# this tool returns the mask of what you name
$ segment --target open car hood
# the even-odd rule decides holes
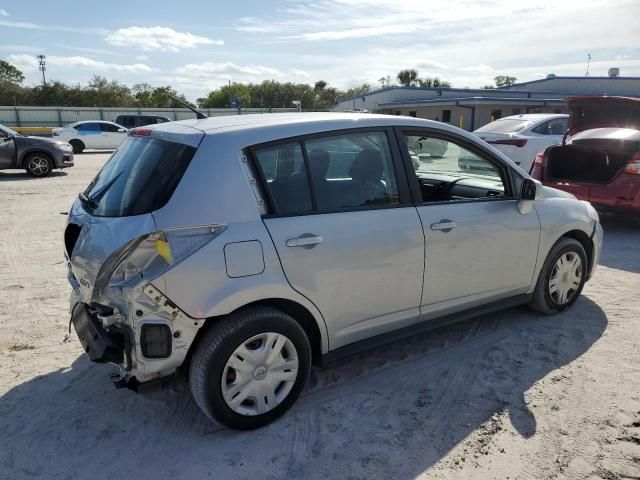
[[[569,124],[569,135],[574,135],[579,132],[590,129],[608,127],[618,127],[640,129],[640,98],[604,96],[600,97],[588,97],[580,96],[578,97],[568,97],[564,100],[569,110],[570,115]]]

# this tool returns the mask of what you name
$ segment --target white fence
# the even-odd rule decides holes
[[[0,106],[0,124],[10,127],[57,127],[78,121],[87,120],[105,120],[112,121],[117,115],[124,114],[158,115],[167,117],[173,120],[179,120],[195,118],[195,113],[185,108],[161,108],[157,109],[145,108],[87,107],[50,107]],[[242,108],[240,112],[235,109],[213,108],[199,110],[209,116],[216,116],[256,113],[296,112],[296,108]]]

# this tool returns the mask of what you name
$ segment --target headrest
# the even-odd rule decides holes
[[[314,149],[308,154],[309,164],[312,175],[316,180],[325,178],[329,167],[330,158],[329,154],[326,150],[322,149]]]
[[[354,160],[349,170],[349,174],[352,179],[360,181],[369,181],[373,182],[381,180],[383,172],[383,163],[380,151],[371,149],[365,149],[358,154]]]

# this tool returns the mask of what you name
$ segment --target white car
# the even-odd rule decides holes
[[[537,153],[543,151],[548,147],[562,143],[562,139],[568,128],[568,114],[522,114],[502,118],[488,124],[474,131],[475,134],[502,152],[523,169],[529,172]]]
[[[117,148],[125,139],[128,133],[127,129],[115,123],[106,121],[79,121],[60,128],[53,129],[52,133],[56,139],[65,141],[72,145],[74,154],[80,153],[86,149],[107,149],[112,150]]]

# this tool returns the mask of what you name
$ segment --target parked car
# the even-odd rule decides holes
[[[117,115],[113,121],[115,123],[129,129],[144,126],[161,123],[164,123],[172,121],[168,118],[163,116],[147,115]]]
[[[33,177],[43,177],[48,175],[56,168],[68,168],[74,165],[73,153],[71,145],[62,141],[41,137],[23,135],[3,125],[0,125],[0,169],[24,169]]]
[[[128,130],[122,126],[112,122],[104,121],[79,121],[65,126],[61,128],[55,128],[52,132],[55,139],[62,140],[69,143],[73,148],[73,152],[77,154],[82,152],[86,149],[107,149],[111,150],[115,149],[123,142],[127,135]]]
[[[501,151],[528,173],[537,153],[550,146],[560,144],[568,127],[568,114],[522,114],[502,118],[488,124],[474,131],[475,134]]]
[[[523,303],[549,315],[572,306],[598,262],[603,234],[594,208],[564,192],[541,186],[501,153],[466,132],[442,123],[408,117],[362,114],[305,113],[231,116],[175,122],[135,129],[70,208],[64,239],[71,293],[71,321],[90,360],[118,364],[118,385],[131,387],[169,375],[181,367],[187,370],[196,404],[215,422],[237,429],[257,428],[274,420],[292,406],[306,383],[313,362],[320,363],[455,320]],[[407,146],[434,136],[448,144],[446,157],[414,166]],[[481,173],[458,170],[457,156],[475,155],[487,165]]]
[[[569,136],[564,144],[548,148],[537,156],[532,171],[532,176],[545,184],[571,193],[580,199],[588,200],[597,208],[604,211],[640,213],[640,99],[619,97],[569,97],[566,101],[570,111]]]

